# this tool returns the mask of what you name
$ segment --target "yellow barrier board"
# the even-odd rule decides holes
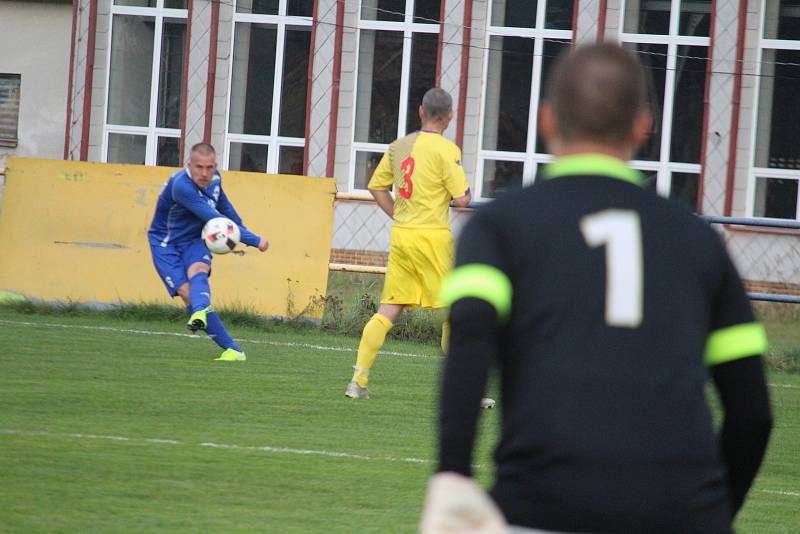
[[[158,196],[174,168],[17,158],[7,158],[4,194],[0,210],[0,288],[44,300],[113,303],[167,302],[171,301],[153,266],[147,235]],[[247,227],[271,242],[267,252],[239,245],[246,255],[214,256],[211,280],[213,305],[217,307],[240,307],[276,317],[303,311],[314,297],[326,294],[333,219],[335,183],[334,179],[222,171],[223,187]],[[306,310],[305,317],[320,318],[323,311],[318,307]]]

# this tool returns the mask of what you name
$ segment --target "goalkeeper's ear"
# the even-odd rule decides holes
[[[459,533],[482,534],[508,534],[508,526],[502,514],[496,505],[481,487],[471,478],[452,472],[436,473],[429,482],[420,528],[420,534],[450,534]]]

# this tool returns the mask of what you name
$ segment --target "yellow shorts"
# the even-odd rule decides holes
[[[439,295],[442,282],[452,267],[454,250],[452,234],[449,229],[421,229],[392,227],[388,263],[381,303],[385,304],[420,305],[427,308],[439,308],[445,306],[440,302]]]

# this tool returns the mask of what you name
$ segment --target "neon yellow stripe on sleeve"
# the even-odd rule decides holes
[[[498,317],[502,320],[506,320],[511,312],[512,290],[511,283],[507,276],[497,268],[483,264],[469,264],[457,268],[448,276],[444,283],[442,294],[442,300],[445,305],[450,306],[459,299],[472,297],[481,299],[489,303],[496,309]]]
[[[763,354],[767,348],[767,339],[764,327],[759,323],[751,322],[724,328],[712,332],[707,341],[704,358],[706,365],[711,366],[717,365],[745,357]]]

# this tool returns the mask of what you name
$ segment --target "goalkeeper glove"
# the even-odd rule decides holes
[[[490,497],[473,479],[453,472],[442,472],[434,475],[429,482],[420,529],[420,534],[504,534],[508,532],[508,526],[502,514]]]

